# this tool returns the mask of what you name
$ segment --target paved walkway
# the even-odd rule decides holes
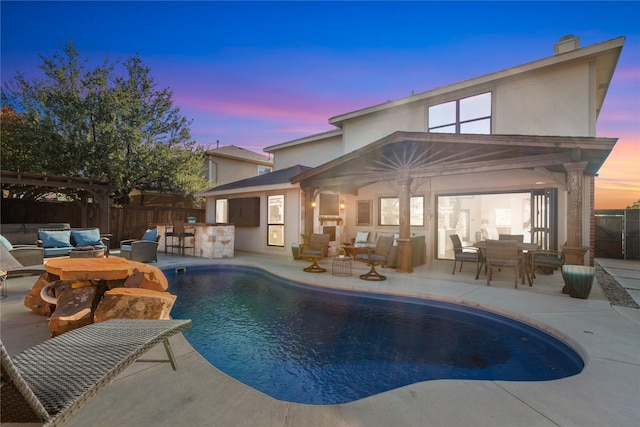
[[[532,287],[522,286],[514,290],[511,272],[500,272],[489,287],[473,279],[472,266],[465,266],[464,271],[451,276],[451,263],[442,263],[419,269],[412,275],[404,275],[385,269],[389,279],[381,284],[357,280],[358,266],[352,278],[339,278],[326,274],[306,274],[301,271],[306,262],[244,254],[237,254],[236,258],[223,260],[204,260],[187,257],[161,257],[159,264],[162,268],[173,268],[205,263],[227,263],[259,266],[282,276],[323,286],[428,297],[484,307],[528,322],[565,340],[583,356],[586,366],[580,374],[560,380],[537,382],[442,380],[418,383],[346,404],[321,406],[294,404],[275,400],[241,383],[219,371],[196,353],[181,335],[171,339],[180,369],[176,373],[163,364],[134,364],[79,411],[67,426],[316,426],[542,426],[619,427],[640,426],[640,310],[610,306],[597,282],[588,300],[575,299],[562,294],[559,274],[548,276],[540,275]],[[22,300],[33,282],[34,277],[9,279],[9,297],[1,302],[2,338],[11,355],[49,337],[46,319],[31,313],[22,306]],[[634,264],[611,265],[604,261],[605,268],[617,269],[622,277],[635,276],[639,271]],[[162,356],[164,351],[161,345],[151,351],[149,358]]]

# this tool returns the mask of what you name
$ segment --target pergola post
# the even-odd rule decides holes
[[[304,222],[303,225],[303,231],[302,236],[303,240],[302,244],[309,244],[308,240],[310,236],[313,232],[314,216],[314,212],[315,210],[312,204],[314,200],[317,193],[317,188],[310,187],[304,188],[303,213]]]
[[[396,239],[398,247],[398,259],[396,272],[409,274],[413,272],[412,264],[412,249],[410,243],[410,189],[412,180],[408,173],[403,173],[397,180],[399,192],[399,238]]]
[[[584,246],[583,239],[583,209],[584,171],[589,162],[584,161],[564,164],[567,178],[567,190],[568,194],[567,205],[567,243],[564,248],[566,264],[575,265],[584,265],[584,257],[589,248],[588,246]]]

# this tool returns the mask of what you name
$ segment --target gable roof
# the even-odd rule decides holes
[[[222,185],[200,192],[196,193],[196,196],[203,197],[234,192],[238,193],[252,191],[264,191],[270,186],[275,187],[292,186],[291,182],[291,178],[312,169],[310,167],[299,165],[248,178]]]
[[[589,61],[595,63],[596,93],[596,116],[600,111],[624,44],[625,37],[618,38],[558,54],[535,61],[446,86],[437,88],[406,97],[329,118],[329,123],[341,128],[346,120],[424,100],[430,98],[438,97],[505,79],[570,62],[585,62]]]

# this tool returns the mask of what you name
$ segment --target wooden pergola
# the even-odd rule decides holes
[[[472,179],[473,174],[480,173],[526,169],[565,174],[567,183],[558,183],[568,191],[567,214],[572,220],[568,222],[566,253],[568,264],[582,264],[584,255],[589,248],[584,246],[582,233],[583,221],[583,181],[585,176],[595,176],[618,140],[613,138],[505,135],[444,134],[398,131],[359,149],[291,178],[291,183],[299,183],[305,194],[305,200],[312,200],[318,191],[327,190],[356,195],[359,188],[380,182],[390,183],[395,189],[399,202],[398,272],[411,274],[410,219],[410,198],[422,185],[430,183],[432,177],[462,175]],[[304,234],[310,234],[313,222],[313,210],[305,209]]]
[[[29,173],[6,171],[2,170],[0,182],[3,190],[15,190],[21,188],[30,187],[35,190],[58,191],[69,193],[70,190],[81,198],[83,210],[81,226],[86,227],[86,207],[88,197],[92,197],[99,205],[102,211],[102,223],[100,227],[103,233],[109,233],[109,197],[113,191],[113,187],[109,181],[105,181],[71,177],[46,175]]]

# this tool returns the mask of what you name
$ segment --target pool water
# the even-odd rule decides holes
[[[192,328],[184,333],[190,344],[214,366],[238,380],[279,400],[309,404],[332,404],[345,403],[417,382],[439,379],[454,379],[536,381],[559,379],[580,373],[585,363],[571,348],[548,334],[525,324],[493,313],[460,305],[430,300],[320,289],[283,279],[257,268],[236,266],[190,267],[185,273],[165,272],[170,283],[170,292],[178,296],[171,314],[175,318],[190,318],[193,322]]]

